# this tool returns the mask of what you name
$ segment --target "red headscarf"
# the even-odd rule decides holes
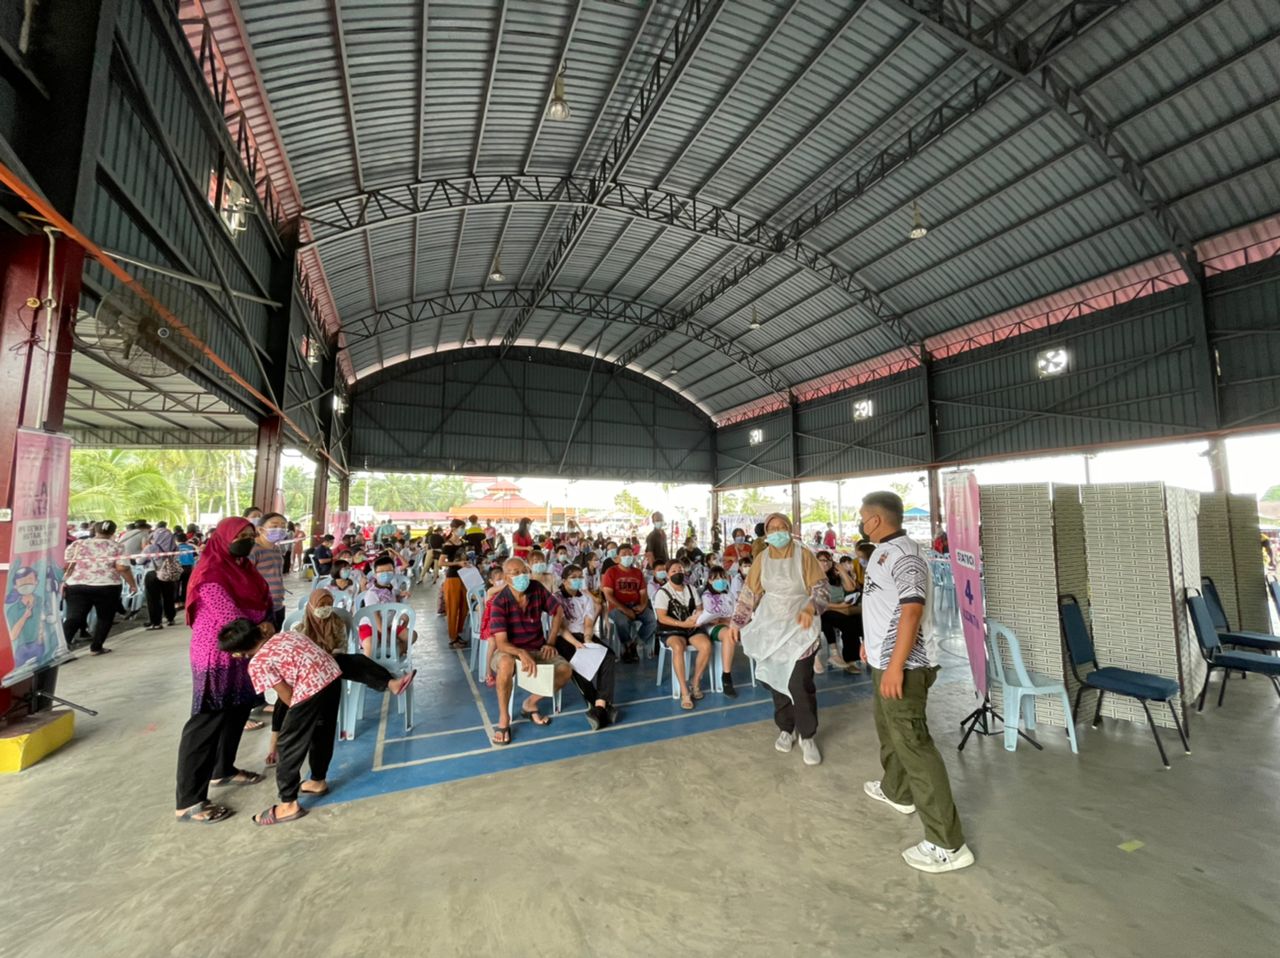
[[[228,550],[230,543],[247,528],[253,528],[249,520],[238,517],[229,517],[222,520],[207,540],[193,571],[187,587],[186,622],[193,626],[198,610],[200,586],[206,583],[215,583],[222,586],[240,609],[247,613],[263,612],[269,616],[274,608],[268,584],[248,558],[240,559],[233,557]]]

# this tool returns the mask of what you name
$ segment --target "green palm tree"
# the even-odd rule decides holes
[[[124,450],[85,450],[73,452],[71,466],[71,489],[69,497],[70,518],[91,520],[111,518],[120,521],[130,521],[135,518],[162,519],[174,523],[181,521],[184,504],[182,496],[165,473],[135,452]]]

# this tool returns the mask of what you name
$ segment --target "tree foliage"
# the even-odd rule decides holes
[[[85,450],[73,454],[71,464],[71,490],[69,496],[69,517],[74,520],[87,521],[111,519],[121,524],[140,518],[168,521],[172,523],[183,521],[183,499],[168,475],[139,452],[123,450]]]
[[[642,519],[649,513],[636,496],[628,490],[624,490],[615,495],[614,502],[615,509],[619,514],[629,516],[636,519]]]

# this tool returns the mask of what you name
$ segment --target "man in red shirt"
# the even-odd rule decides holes
[[[621,662],[633,663],[638,661],[637,644],[642,641],[648,649],[653,641],[657,626],[655,614],[649,603],[647,586],[643,573],[635,567],[634,548],[624,542],[618,550],[617,564],[612,566],[604,573],[601,585],[607,604],[610,618],[624,647]]]

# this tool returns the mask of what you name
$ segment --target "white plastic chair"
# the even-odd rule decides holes
[[[712,643],[712,664],[709,669],[712,691],[718,693],[723,693],[723,683],[722,646],[720,640],[716,639]],[[755,660],[747,656],[750,669],[750,684],[753,688],[757,686]],[[741,644],[735,651],[735,659],[741,650]]]
[[[312,584],[312,592],[323,588],[331,587],[332,583],[332,577],[327,575],[317,575]]]
[[[661,686],[664,679],[664,672],[669,655],[671,651],[665,642],[665,635],[658,633],[658,648],[656,678],[655,685]],[[686,679],[691,681],[693,673],[697,650],[688,641],[685,650],[685,663]],[[671,676],[672,699],[680,699],[679,683],[674,668],[674,661],[672,660],[670,672]],[[715,669],[708,667],[708,675],[714,675]],[[715,692],[714,679],[711,679],[711,690]]]
[[[352,631],[349,646],[351,652],[359,652],[358,625],[367,622],[373,631],[371,653],[369,657],[397,675],[407,672],[411,669],[416,625],[416,613],[410,606],[400,603],[369,604],[357,611],[353,619],[355,627]],[[364,685],[347,681],[343,683],[349,701],[348,722],[343,728],[343,738],[354,738],[356,721],[363,711]],[[405,733],[411,732],[413,725],[413,685],[397,698],[398,706],[405,719]],[[403,656],[398,649],[397,634],[402,626],[409,636],[409,644]],[[346,613],[335,613],[351,619]]]
[[[513,682],[508,704],[508,710],[509,716],[516,717],[515,702],[519,688],[518,683],[513,675]],[[562,710],[562,688],[556,688],[553,698],[553,714],[559,714]],[[544,612],[541,617],[543,638],[548,638],[550,626],[550,617]],[[487,664],[487,656],[483,661]],[[519,662],[515,668],[519,669]]]

